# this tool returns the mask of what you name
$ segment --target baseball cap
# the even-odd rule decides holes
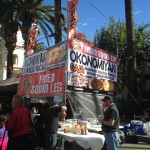
[[[101,101],[109,100],[113,101],[112,97],[108,95],[104,96],[104,97]]]
[[[58,100],[54,100],[52,104],[53,105],[59,105],[59,101]]]

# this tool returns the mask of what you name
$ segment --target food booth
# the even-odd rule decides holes
[[[46,50],[30,55],[25,58],[22,71],[22,75],[18,87],[18,94],[25,97],[29,97],[32,102],[39,98],[42,99],[42,97],[51,103],[56,99],[61,103],[65,104],[69,109],[68,114],[70,118],[74,118],[82,120],[90,121],[90,118],[94,118],[92,121],[98,117],[101,113],[101,100],[106,93],[112,96],[115,96],[116,89],[117,75],[117,58],[112,54],[101,49],[96,48],[89,45],[80,40],[74,38],[74,39],[67,41],[62,42]],[[77,137],[77,143],[80,143],[82,145],[80,142],[83,135],[70,135],[73,133],[69,133],[62,135],[62,131],[59,131],[59,135],[60,135],[68,139],[68,137],[73,140]],[[88,138],[83,138],[87,143],[91,136],[92,138],[94,133],[89,133],[88,135],[84,135]],[[99,135],[102,143],[104,142],[104,138]]]

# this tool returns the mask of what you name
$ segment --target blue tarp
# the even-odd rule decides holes
[[[130,132],[132,133],[140,135],[144,135],[147,134],[144,130],[143,125],[130,124],[126,124],[123,129],[121,129],[126,135],[128,131],[132,131]]]

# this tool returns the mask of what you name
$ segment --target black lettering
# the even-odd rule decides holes
[[[107,62],[103,60],[99,59],[95,57],[89,56],[85,54],[83,54],[79,52],[71,51],[70,53],[70,57],[71,61],[75,63],[75,62],[80,64],[86,66],[96,69],[104,70],[105,71],[109,71],[113,73],[116,73],[117,69],[116,66],[117,65],[110,62]]]

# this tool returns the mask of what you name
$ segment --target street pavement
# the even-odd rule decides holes
[[[120,145],[119,144],[119,149],[117,150],[150,150],[150,136],[149,135],[147,136],[138,136],[138,143],[127,143],[127,142]]]
[[[150,150],[150,144],[141,142],[139,142],[134,144],[130,143],[124,143],[119,146],[118,150]]]

